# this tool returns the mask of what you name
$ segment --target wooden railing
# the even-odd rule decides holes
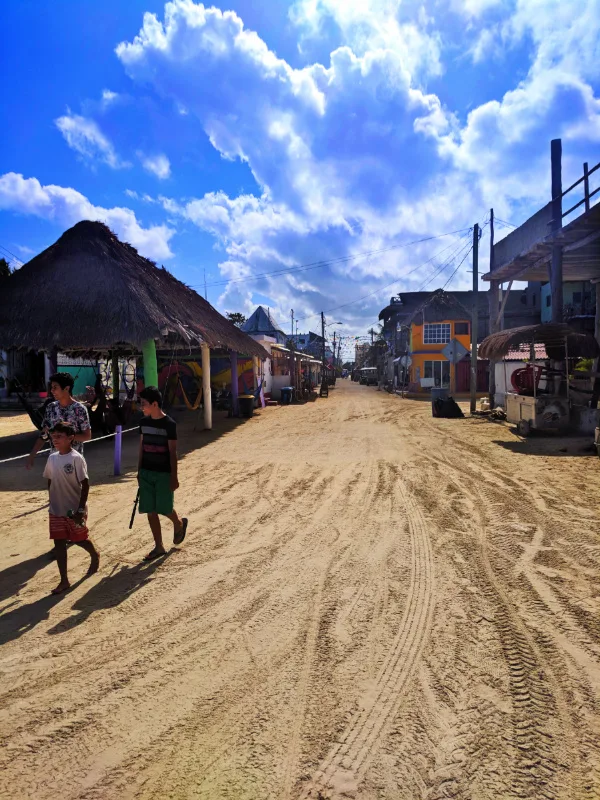
[[[562,218],[567,216],[582,205],[585,205],[586,214],[590,209],[590,199],[600,192],[600,186],[590,193],[589,180],[590,176],[600,168],[600,162],[589,170],[587,161],[583,166],[583,176],[576,181],[561,194],[561,199],[583,182],[584,186],[584,197],[578,202],[566,211],[562,213]]]

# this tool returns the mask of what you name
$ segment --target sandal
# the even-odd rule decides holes
[[[188,518],[182,518],[182,527],[174,536],[173,542],[176,546],[182,544],[185,538],[187,530],[188,522]]]
[[[162,556],[167,555],[165,550],[160,551],[155,548],[143,558],[143,562],[149,562],[154,560]]]

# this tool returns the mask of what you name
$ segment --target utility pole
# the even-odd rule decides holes
[[[477,354],[478,324],[478,284],[479,280],[478,273],[479,226],[476,222],[473,229],[473,298],[471,332],[471,355],[470,410],[472,415],[476,410],[477,372]]]
[[[207,300],[207,291],[206,274],[206,270],[204,267],[204,286],[205,296],[205,300]]]
[[[336,331],[334,331],[333,338],[333,365],[335,371],[336,363]]]
[[[560,139],[551,140],[551,168],[552,204],[552,220],[551,231],[553,235],[552,256],[550,271],[550,275],[552,306],[552,323],[563,323],[563,248],[561,243],[562,215],[562,144]]]
[[[291,327],[290,350],[290,378],[291,384],[295,391],[297,387],[296,382],[296,368],[294,348],[294,311],[295,310],[291,309]]]
[[[325,339],[325,321],[324,312],[321,312],[322,334],[322,373],[321,390],[320,392],[321,396],[328,395],[327,381],[326,374],[326,362]]]
[[[500,281],[491,279],[488,297],[489,301],[489,315],[490,321],[488,334],[496,333],[499,329],[498,321],[500,300]],[[496,364],[495,360],[490,360],[489,394],[490,408],[494,409],[496,403],[495,399],[496,391]],[[494,211],[492,207],[490,210],[490,247],[489,270],[493,277],[494,265]]]

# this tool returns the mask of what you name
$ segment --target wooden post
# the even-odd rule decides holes
[[[492,279],[490,283],[489,296],[488,294],[490,323],[489,330],[490,334],[496,333],[500,328],[498,319],[499,309],[500,282]],[[496,360],[490,360],[490,373],[489,388],[490,408],[494,409],[496,404],[495,400],[496,390]],[[491,208],[490,213],[490,273],[493,274],[494,266],[494,212]]]
[[[158,368],[156,352],[156,345],[154,339],[149,339],[143,343],[142,348],[144,379],[144,386],[158,386]]]
[[[239,397],[238,376],[238,355],[236,351],[231,351],[230,354],[231,371],[232,381],[232,412],[235,417],[239,416],[239,402],[238,395]]]
[[[554,238],[550,273],[551,279],[552,311],[552,323],[559,323],[563,322],[563,280],[562,247],[558,242],[558,237],[562,227],[562,144],[560,138],[551,141],[552,206],[552,233]]]
[[[208,344],[202,342],[201,346],[202,362],[202,384],[203,398],[204,426],[206,430],[212,430],[212,403],[211,380],[210,351]]]
[[[259,380],[259,360],[257,356],[253,356],[252,360],[253,366],[253,383],[254,391],[258,390]]]
[[[478,273],[479,226],[476,222],[473,229],[473,301],[471,331],[471,359],[470,392],[470,411],[472,415],[476,410],[477,372],[477,349],[478,327],[478,284],[479,280]]]
[[[119,359],[117,352],[113,351],[111,360],[112,368],[112,391],[113,401],[115,401],[117,406],[119,405],[120,393]]]
[[[600,371],[600,359],[596,358],[594,361],[593,369],[596,374],[594,378],[592,398],[591,397],[590,408],[597,408],[600,397],[600,377],[597,376]],[[600,344],[600,279],[595,284],[596,309],[595,314],[595,338]]]
[[[121,465],[122,443],[122,426],[117,424],[116,429],[115,441],[114,458],[114,475],[117,476],[121,474]]]

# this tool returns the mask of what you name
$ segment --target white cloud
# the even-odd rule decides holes
[[[119,94],[105,88],[102,92],[102,104],[105,108],[115,103],[119,100],[120,96]]]
[[[339,29],[343,41],[359,55],[380,50],[389,50],[394,52],[402,68],[412,74],[427,75],[437,75],[442,73],[440,54],[440,37],[438,33],[429,29],[429,18],[423,13],[411,21],[401,19],[402,0],[297,0],[288,12],[292,21],[301,29],[304,40],[322,36],[325,21],[332,20]]]
[[[171,174],[171,167],[170,162],[166,155],[162,154],[158,154],[153,156],[146,156],[138,151],[138,156],[140,159],[144,168],[149,172],[153,174],[158,178],[162,180],[169,178]]]
[[[346,44],[332,51],[329,64],[316,63],[296,70],[276,54],[234,14],[184,0],[175,0],[166,6],[164,23],[146,13],[142,30],[132,42],[120,44],[116,51],[132,80],[151,87],[176,108],[186,108],[222,157],[246,163],[260,188],[259,195],[232,197],[217,190],[197,199],[159,198],[165,210],[211,232],[224,255],[220,267],[223,276],[234,279],[279,268],[387,248],[427,235],[465,227],[482,218],[491,205],[504,218],[524,218],[547,199],[549,178],[549,139],[562,134],[576,160],[600,131],[597,97],[586,77],[586,58],[578,68],[560,43],[557,27],[580,24],[559,14],[554,22],[546,12],[543,24],[526,13],[524,0],[510,18],[508,3],[466,1],[456,10],[459,28],[467,15],[471,41],[480,40],[479,63],[483,81],[492,40],[482,36],[490,14],[500,42],[534,41],[528,75],[503,96],[474,109],[464,123],[418,82],[441,71],[440,36],[422,7],[412,20],[406,17],[408,5],[391,0],[302,0],[294,5],[293,18],[306,36],[319,36],[325,22],[333,20]],[[441,266],[439,261],[414,270],[440,249],[439,241],[405,249],[392,249],[371,259],[351,259],[302,277],[229,285],[222,300],[230,307],[248,308],[255,286],[282,312],[292,307],[312,312],[347,302],[403,275],[404,281],[343,313],[371,321],[389,292],[419,288]],[[599,41],[599,23],[585,14],[589,46]],[[469,275],[461,271],[452,286],[468,285]],[[554,61],[546,52],[548,40],[555,42]],[[437,280],[442,286],[453,269],[450,265]],[[454,248],[461,243],[457,237],[442,241]],[[593,0],[577,0],[583,13]]]
[[[96,123],[91,119],[74,114],[68,109],[67,114],[55,120],[55,124],[61,132],[68,145],[86,159],[93,162],[100,161],[115,169],[127,168],[131,166],[128,162],[122,161],[118,156],[112,143],[102,132]]]
[[[141,225],[131,209],[121,207],[105,208],[93,205],[85,196],[73,189],[52,185],[43,185],[35,178],[24,178],[23,175],[12,172],[0,176],[0,209],[32,215],[55,222],[60,225],[68,227],[82,220],[95,220],[104,222],[124,241],[129,242],[148,258],[165,260],[173,256],[168,243],[176,231],[172,228],[162,224],[145,228]]]

